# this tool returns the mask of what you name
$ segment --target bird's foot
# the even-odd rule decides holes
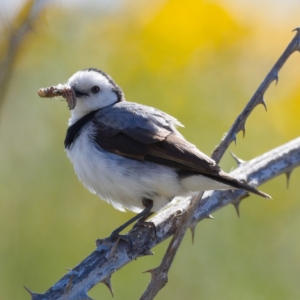
[[[157,237],[157,233],[155,224],[153,223],[155,222],[138,221],[135,225],[134,223],[133,229],[139,226],[142,226],[147,227],[153,229],[155,236],[156,237]]]

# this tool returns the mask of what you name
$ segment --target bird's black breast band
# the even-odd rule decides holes
[[[100,109],[99,109],[89,113],[77,121],[68,128],[64,142],[64,145],[66,149],[69,149],[75,141],[78,136],[79,136],[81,131],[84,126],[92,120],[94,116]]]

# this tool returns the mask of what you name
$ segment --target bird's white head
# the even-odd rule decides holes
[[[71,121],[72,123],[84,116],[90,112],[116,103],[125,100],[124,95],[121,89],[113,80],[110,76],[103,72],[97,69],[91,68],[79,71],[70,77],[67,83],[70,87],[71,86],[76,96],[76,103],[75,107],[71,111],[72,116]]]

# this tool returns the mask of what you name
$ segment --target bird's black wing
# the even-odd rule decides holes
[[[98,121],[96,129],[93,134],[94,141],[103,149],[110,152],[124,157],[141,161],[147,161],[174,168],[178,170],[180,174],[187,175],[200,174],[214,180],[239,189],[243,189],[267,198],[271,198],[268,195],[243,182],[235,179],[221,170],[219,166],[211,159],[200,151],[193,145],[180,136],[173,132],[163,129],[153,132],[139,127],[120,130],[110,127]]]
[[[93,134],[93,137],[96,143],[103,149],[112,153],[125,157],[138,160],[150,161],[159,164],[175,168],[180,170],[206,174],[218,172],[220,169],[213,160],[201,152],[192,144],[188,142],[181,136],[164,128],[154,131],[138,127],[132,128],[116,129],[106,125],[98,121],[96,129]]]

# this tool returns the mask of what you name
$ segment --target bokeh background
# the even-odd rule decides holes
[[[80,1],[42,1],[44,5],[19,48],[7,79],[6,89],[2,91],[0,120],[0,299],[30,299],[23,285],[41,294],[85,257],[94,250],[96,238],[109,236],[112,230],[131,217],[131,213],[120,213],[91,194],[79,183],[65,154],[63,144],[69,113],[65,103],[54,99],[40,99],[36,93],[39,88],[64,82],[76,71],[88,67],[97,67],[109,73],[123,89],[128,100],[154,106],[175,116],[186,126],[181,132],[207,154],[211,153],[293,36],[291,30],[300,25],[300,2],[296,0],[277,1],[229,0],[141,0],[93,0]],[[268,201],[252,196],[242,203],[240,220],[231,205],[214,214],[215,220],[201,222],[197,227],[195,243],[191,246],[191,236],[187,234],[171,270],[167,285],[156,299],[258,299],[300,299],[300,200],[299,189],[300,171],[296,169],[292,174],[289,189],[286,189],[286,179],[282,175],[260,188],[273,196],[273,201]],[[278,85],[273,84],[266,95],[268,113],[259,105],[248,119],[246,137],[238,136],[237,145],[231,145],[230,150],[243,159],[248,160],[299,136],[300,94],[300,53],[294,53],[280,73]],[[151,275],[141,273],[158,265],[167,246],[168,241],[154,249],[155,255],[138,259],[118,272],[111,278],[116,299],[138,299],[146,287]],[[0,56],[4,59],[11,34],[27,16],[32,2],[0,0],[1,15]],[[109,291],[102,283],[88,293],[93,299],[112,299]],[[226,153],[220,164],[227,172],[236,166],[233,159]]]

